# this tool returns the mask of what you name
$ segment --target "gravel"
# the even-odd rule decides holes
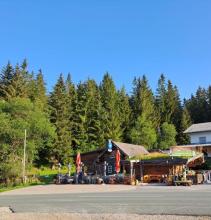
[[[126,220],[130,219],[135,220],[183,220],[211,220],[211,217],[205,216],[185,216],[165,215],[146,215],[126,214],[75,214],[65,213],[59,214],[53,213],[55,214],[45,213],[9,213],[0,213],[0,220],[52,220],[102,220],[111,220],[109,219],[116,220]]]
[[[74,193],[101,192],[111,192],[120,191],[131,190],[135,190],[136,188],[135,186],[127,185],[104,185],[106,184],[98,185],[85,185],[87,184],[81,185],[74,185],[70,184],[64,185],[59,185],[52,184],[48,185],[40,185],[27,187],[19,189],[17,189],[0,193],[0,196],[11,195],[31,195],[50,194],[59,194]]]

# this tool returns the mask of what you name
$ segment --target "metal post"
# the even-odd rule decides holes
[[[130,178],[132,182],[133,172],[133,163],[134,162],[130,161]]]
[[[71,164],[69,162],[68,167],[68,174],[70,177],[71,173]]]
[[[104,161],[104,176],[106,176],[106,169],[107,163],[108,162]]]
[[[140,166],[140,180],[142,184],[143,182],[143,166],[141,161],[139,162]]]
[[[23,177],[22,175],[24,185],[26,182],[25,170],[26,162],[26,128],[25,130],[24,144],[24,148],[23,163],[23,175],[22,173]]]

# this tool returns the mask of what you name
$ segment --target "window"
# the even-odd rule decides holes
[[[112,165],[108,165],[108,173],[111,174],[112,172]]]
[[[199,143],[201,144],[205,144],[206,142],[206,137],[199,137]]]

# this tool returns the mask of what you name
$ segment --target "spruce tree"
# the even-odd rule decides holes
[[[7,99],[8,94],[7,93],[7,89],[8,91],[7,87],[10,85],[13,78],[14,72],[14,70],[11,64],[10,63],[9,61],[5,68],[2,69],[2,72],[0,76],[0,98]]]
[[[210,122],[211,122],[211,86],[209,86],[207,90],[207,99],[208,105],[207,110],[208,108],[208,114],[207,121]]]
[[[151,148],[155,147],[156,139],[156,133],[157,123],[155,107],[153,94],[150,88],[149,87],[148,82],[145,76],[143,76],[141,80],[141,78],[134,79],[134,84],[133,93],[131,99],[131,103],[133,112],[132,116],[132,120],[130,136],[133,143],[136,143],[144,145],[149,148]]]
[[[195,95],[192,95],[190,99],[188,100],[186,100],[186,105],[190,114],[191,118],[193,123],[198,123],[207,122],[208,120],[208,106],[207,93],[206,89],[199,87],[197,90]]]
[[[156,132],[151,121],[146,119],[146,117],[143,113],[143,115],[140,115],[135,122],[135,123],[130,132],[131,142],[134,144],[142,145],[146,147],[147,149],[151,149],[154,148],[157,138]]]
[[[130,124],[131,110],[129,102],[129,96],[127,95],[124,87],[123,86],[119,92],[118,90],[118,107],[120,116],[121,124],[121,128],[123,132],[122,140],[125,142],[128,142],[130,140],[128,131],[129,133]]]
[[[74,152],[76,151],[76,143],[74,135],[73,135],[75,130],[74,125],[75,120],[77,116],[76,112],[77,100],[77,92],[75,86],[72,81],[70,73],[69,72],[65,83],[67,92],[68,99],[67,97],[68,107],[68,112],[69,116],[68,119],[69,121],[68,126],[72,136],[71,144]]]
[[[182,115],[182,108],[179,93],[177,87],[173,85],[171,81],[169,79],[167,83],[165,77],[162,73],[161,76],[158,82],[157,94],[156,99],[156,104],[160,117],[160,127],[165,121],[169,124],[173,124],[175,127],[178,134],[176,139],[178,140],[181,133],[180,130],[180,126]]]
[[[104,136],[102,124],[102,114],[103,112],[99,89],[95,81],[90,79],[86,81],[87,91],[87,114],[86,129],[88,136],[88,144],[89,150],[94,149],[101,147],[103,147],[104,143]]]
[[[74,115],[72,129],[73,141],[75,144],[76,145],[75,148],[76,151],[85,152],[88,142],[88,135],[86,131],[87,113],[87,104],[86,87],[85,83],[81,83],[81,81],[77,86],[77,98],[76,102],[74,106]]]
[[[118,107],[118,96],[116,88],[111,76],[107,72],[104,76],[102,81],[100,85],[100,89],[102,104],[104,113],[102,124],[103,124],[104,138],[106,139],[110,139],[117,140],[115,141],[121,140],[123,132],[122,133],[121,124],[120,113]]]
[[[7,99],[10,99],[15,97],[26,98],[28,97],[28,91],[27,84],[28,76],[25,70],[26,69],[24,69],[20,68],[18,64],[17,64],[15,68],[13,77],[10,84],[8,85],[6,89]],[[23,67],[25,68],[25,66]]]
[[[165,107],[166,103],[166,92],[167,94],[166,87],[166,83],[165,79],[166,81],[164,74],[161,74],[161,75],[158,81],[158,85],[156,97],[156,104],[157,110],[159,114],[158,114],[160,118],[159,121],[161,122],[158,124],[161,124],[166,121],[166,117],[165,113],[166,109],[165,110],[166,106]]]
[[[166,122],[164,122],[161,126],[161,130],[159,138],[158,145],[159,149],[168,149],[172,146],[176,145],[176,137],[177,133],[174,125],[173,124],[169,124]]]
[[[182,116],[180,124],[179,132],[181,132],[178,135],[178,141],[177,139],[178,144],[182,145],[185,144],[189,144],[190,142],[190,138],[188,134],[184,134],[184,132],[191,124],[191,119],[188,111],[186,107],[185,106],[182,112]]]
[[[56,133],[57,135],[54,146],[53,155],[55,159],[55,162],[60,162],[65,163],[69,161],[70,161],[70,157],[72,153],[71,142],[71,133],[69,129],[69,122],[68,101],[68,97],[64,80],[62,74],[61,74],[54,88],[52,93],[50,94],[49,103],[51,111],[51,122],[55,125],[56,129]]]
[[[36,77],[36,81],[35,79],[36,85],[36,99],[38,99],[43,105],[44,107],[47,103],[46,88],[43,75],[42,70],[40,69]]]

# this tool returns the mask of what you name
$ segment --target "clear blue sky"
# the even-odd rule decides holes
[[[151,87],[155,90],[159,76],[162,72],[178,86],[182,97],[189,97],[191,93],[195,91],[199,85],[206,87],[211,83],[211,0],[111,0],[35,0],[0,0],[0,68],[9,60],[14,64],[28,58],[30,69],[36,70],[42,68],[49,91],[51,90],[61,72],[65,74],[71,72],[74,83],[89,78],[94,78],[99,82],[106,71],[111,74],[118,88],[123,84],[130,93],[134,76],[140,76],[146,74],[150,82]]]

